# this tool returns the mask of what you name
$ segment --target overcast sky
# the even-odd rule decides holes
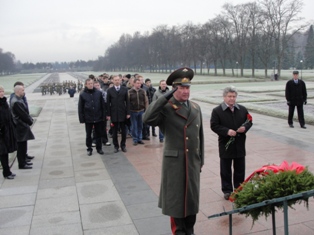
[[[55,0],[51,1],[39,0],[0,0],[0,47],[5,52],[11,51],[21,63],[30,62],[51,62],[60,61],[93,60],[97,59],[99,55],[103,55],[108,47],[118,40],[123,33],[134,35],[135,30],[143,33],[151,30],[158,25],[165,24],[169,26],[185,24],[189,21],[202,24],[211,19],[222,12],[222,6],[225,2],[236,4],[248,2],[248,0],[162,0],[155,1],[143,0]],[[304,4],[302,16],[309,20],[313,20],[314,0],[303,0]]]

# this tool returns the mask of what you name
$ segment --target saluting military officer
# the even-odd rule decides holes
[[[165,138],[163,153],[163,157],[161,181],[161,188],[159,198],[159,206],[162,210],[163,214],[170,216],[171,227],[173,234],[185,234],[189,235],[194,234],[194,225],[196,221],[196,215],[199,210],[200,184],[200,175],[201,169],[204,163],[204,140],[203,133],[202,114],[199,105],[189,100],[191,81],[194,75],[193,69],[188,68],[180,68],[168,76],[166,83],[172,86],[172,90],[151,103],[144,115],[144,122],[153,126],[159,126]]]

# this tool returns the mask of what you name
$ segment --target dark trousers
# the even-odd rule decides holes
[[[18,163],[19,167],[24,167],[26,164],[27,147],[27,141],[22,141],[24,142],[17,142],[17,155]]]
[[[109,140],[108,141],[107,128],[107,120],[105,120],[103,124],[103,131],[102,138],[101,138],[103,143],[106,144]]]
[[[150,126],[145,123],[143,123],[142,128],[142,138],[146,138],[149,137],[149,128]]]
[[[121,129],[121,139],[120,146],[121,148],[125,148],[126,146],[126,129],[125,122],[113,122],[112,133],[113,142],[114,148],[119,149],[118,134],[119,129]]]
[[[305,124],[304,116],[303,105],[298,105],[300,106],[296,106],[297,108],[298,119],[301,126],[304,126]],[[288,123],[289,125],[292,124],[293,124],[293,119],[295,107],[294,105],[289,105]]]
[[[178,218],[170,217],[172,234],[175,235],[190,235],[194,234],[194,225],[196,221],[196,215],[192,215],[184,218]]]
[[[10,171],[9,162],[9,154],[3,154],[1,155],[0,156],[1,163],[3,170],[3,177],[6,177],[11,175],[13,173]]]
[[[86,146],[88,151],[91,151],[92,149],[92,136],[93,126],[95,131],[96,147],[97,151],[101,150],[102,149],[101,140],[102,133],[103,127],[103,122],[98,122],[96,123],[85,123],[86,137]]]
[[[244,182],[245,174],[245,157],[241,157],[243,158],[233,158],[235,159],[227,158],[220,158],[220,174],[221,178],[222,192],[225,193],[229,193],[234,192],[232,191],[240,186],[240,184]],[[233,185],[232,182],[232,171],[231,166],[232,168],[232,161],[233,163]]]
[[[152,135],[156,135],[155,126],[151,126],[147,125],[146,123],[147,133],[147,137],[151,136],[150,135],[150,126],[152,128]]]

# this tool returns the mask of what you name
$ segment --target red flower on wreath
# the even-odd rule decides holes
[[[295,171],[297,175],[298,174],[302,173],[305,169],[306,171],[306,167],[296,162],[292,162],[290,166],[287,161],[284,161],[279,165],[274,164],[270,165],[265,165],[260,168],[256,170],[250,175],[246,178],[244,182],[234,191],[229,199],[229,201],[234,202],[235,200],[235,195],[242,190],[246,183],[252,180],[255,175],[260,175],[258,176],[263,177],[269,174],[269,172],[280,173],[280,172],[291,171]]]
[[[230,138],[228,142],[227,142],[225,146],[225,150],[227,150],[229,148],[230,144],[231,144],[235,141],[235,137],[233,136],[231,137]],[[246,121],[240,126],[243,126],[250,122],[252,122],[253,119],[251,115],[249,113],[248,112],[247,117]]]

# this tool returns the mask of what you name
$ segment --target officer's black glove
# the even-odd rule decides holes
[[[290,101],[287,101],[287,105],[290,105]]]
[[[304,102],[304,105],[308,104],[307,103],[306,99]]]
[[[179,88],[177,87],[173,89],[169,92],[164,95],[164,97],[168,100],[172,97],[174,92]]]

